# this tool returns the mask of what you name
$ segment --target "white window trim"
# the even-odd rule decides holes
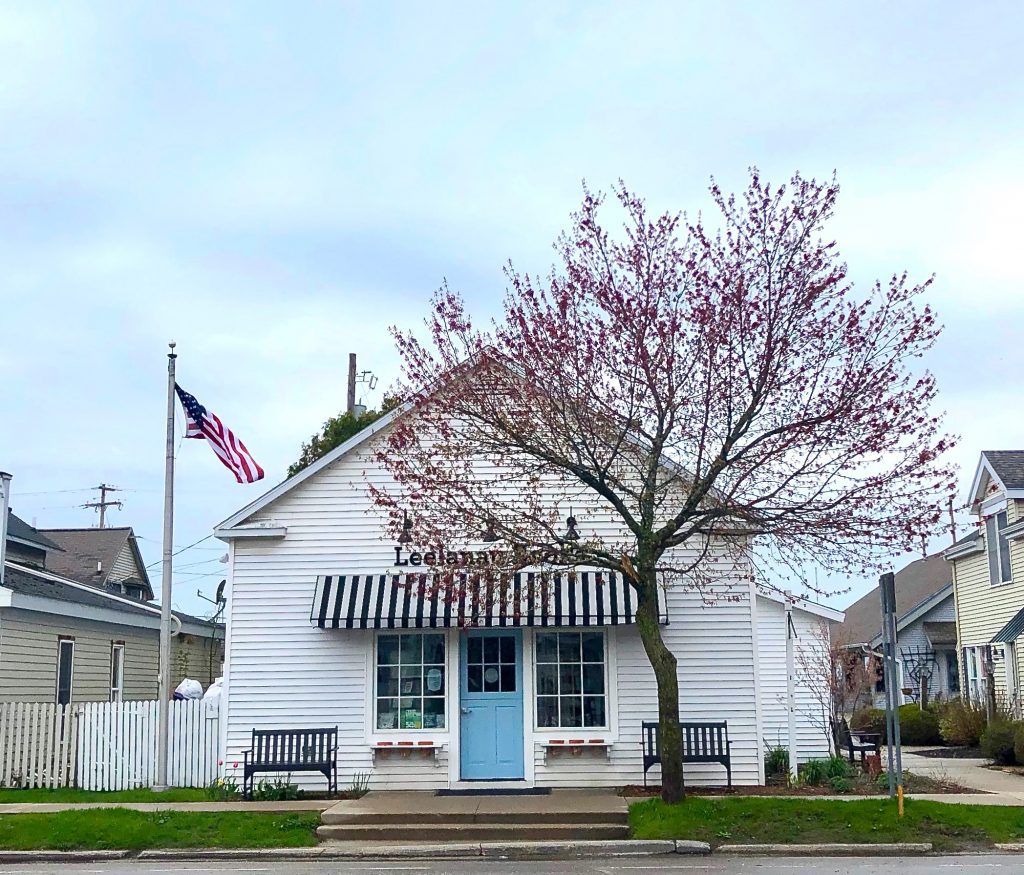
[[[989,569],[990,585],[994,587],[1008,585],[1014,582],[1013,573],[1012,556],[1010,549],[1009,539],[1006,539],[1007,564],[1009,569],[1009,578],[1002,579],[1002,563],[1003,557],[1001,533],[1012,525],[1007,517],[1006,525],[1000,528],[998,518],[1000,513],[1007,514],[1006,508],[1002,508],[989,515],[985,520],[986,556],[989,560]],[[992,579],[992,567],[990,555],[994,550],[995,556],[995,565],[996,579]],[[989,539],[988,522],[990,518],[993,523],[992,528],[994,535],[990,544]]]
[[[561,736],[569,732],[579,735],[590,733],[610,733],[614,724],[612,713],[615,704],[610,679],[617,675],[611,671],[612,653],[611,638],[606,627],[564,627],[562,628],[539,628],[534,630],[533,641],[533,657],[530,668],[532,692],[532,702],[533,732],[542,740],[556,736]],[[543,726],[539,724],[538,692],[536,686],[536,674],[538,666],[536,640],[538,635],[561,632],[575,632],[579,633],[598,632],[604,637],[604,673],[605,723],[600,726],[557,727]]]
[[[55,690],[55,703],[59,704],[61,652],[65,645],[70,645],[71,653],[70,659],[71,665],[71,670],[69,676],[69,681],[68,706],[73,702],[74,694],[75,649],[76,641],[72,638],[58,638],[58,649],[56,665]]]
[[[374,629],[370,658],[370,673],[371,683],[367,685],[370,690],[370,698],[368,709],[370,728],[370,738],[374,739],[378,736],[384,739],[410,734],[415,734],[425,740],[437,737],[447,738],[452,717],[451,671],[448,669],[451,663],[450,654],[453,646],[451,636],[447,634],[448,630],[440,628],[428,628],[424,629]],[[416,635],[436,634],[442,637],[444,644],[444,677],[445,681],[444,706],[445,727],[441,728],[436,727],[413,729],[404,729],[399,727],[387,729],[379,728],[377,710],[377,693],[378,643],[380,636],[393,635]],[[457,638],[454,647],[459,644]],[[456,671],[457,679],[460,674]]]
[[[110,702],[123,702],[124,685],[125,679],[124,675],[125,663],[125,642],[112,642],[111,649],[110,680]],[[113,684],[113,678],[116,652],[120,654],[118,676],[119,686],[115,687]]]

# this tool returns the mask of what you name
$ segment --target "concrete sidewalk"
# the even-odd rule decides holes
[[[926,757],[916,754],[913,748],[903,747],[903,770],[938,780],[950,781],[986,794],[979,797],[980,804],[1013,805],[1024,805],[1024,777],[985,767],[989,761],[985,759],[942,757]],[[915,798],[932,798],[945,801],[942,795],[929,794]],[[935,748],[916,748],[918,750]]]
[[[0,815],[35,813],[46,813],[90,809],[118,808],[140,811],[166,811],[211,812],[242,811],[283,814],[297,812],[320,812],[338,804],[338,800],[289,800],[273,802],[249,802],[239,801],[217,802],[161,802],[145,803],[123,802],[39,803],[16,803],[0,804]]]

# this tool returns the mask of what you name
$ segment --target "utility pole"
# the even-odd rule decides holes
[[[953,499],[951,496],[948,501],[949,526],[951,539],[951,543],[955,544],[957,540],[957,529],[954,510],[954,504]]]
[[[347,398],[346,410],[348,414],[353,415],[355,411],[356,395],[357,358],[356,353],[350,353],[348,367]]]
[[[105,528],[105,516],[106,508],[115,506],[121,510],[124,504],[119,500],[107,501],[107,492],[113,493],[120,490],[116,487],[101,482],[96,488],[100,493],[100,500],[97,502],[89,502],[80,506],[84,508],[94,508],[99,510],[99,528]]]

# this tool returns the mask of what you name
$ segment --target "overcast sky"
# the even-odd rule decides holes
[[[52,3],[0,3],[0,331],[0,468],[13,472],[14,511],[43,528],[95,524],[86,488],[105,480],[125,490],[110,522],[135,526],[147,562],[159,561],[167,340],[177,340],[179,382],[235,429],[276,483],[307,437],[343,406],[347,352],[387,383],[397,374],[387,326],[419,324],[427,297],[445,277],[483,313],[494,311],[504,290],[503,261],[537,272],[548,269],[552,241],[579,199],[581,179],[604,189],[621,176],[656,208],[705,208],[708,176],[738,188],[752,163],[773,179],[838,171],[843,191],[834,233],[860,285],[906,267],[918,278],[938,274],[931,296],[947,329],[932,360],[951,429],[964,436],[955,458],[968,480],[981,449],[1024,448],[1021,375],[1024,95],[1021,3],[930,2],[833,4],[647,3]],[[190,441],[179,451],[175,544],[185,546],[262,492],[267,484],[239,487],[204,445]],[[178,557],[174,605],[198,612],[222,575],[222,545],[211,539]],[[866,584],[833,600],[844,607]]]

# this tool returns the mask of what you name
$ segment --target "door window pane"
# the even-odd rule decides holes
[[[553,727],[570,728],[607,726],[607,710],[605,648],[603,632],[543,632],[535,636],[537,727]]]
[[[437,634],[405,633],[377,635],[376,707],[377,715],[376,725],[379,730],[412,730],[445,728],[445,665],[444,636]]]

